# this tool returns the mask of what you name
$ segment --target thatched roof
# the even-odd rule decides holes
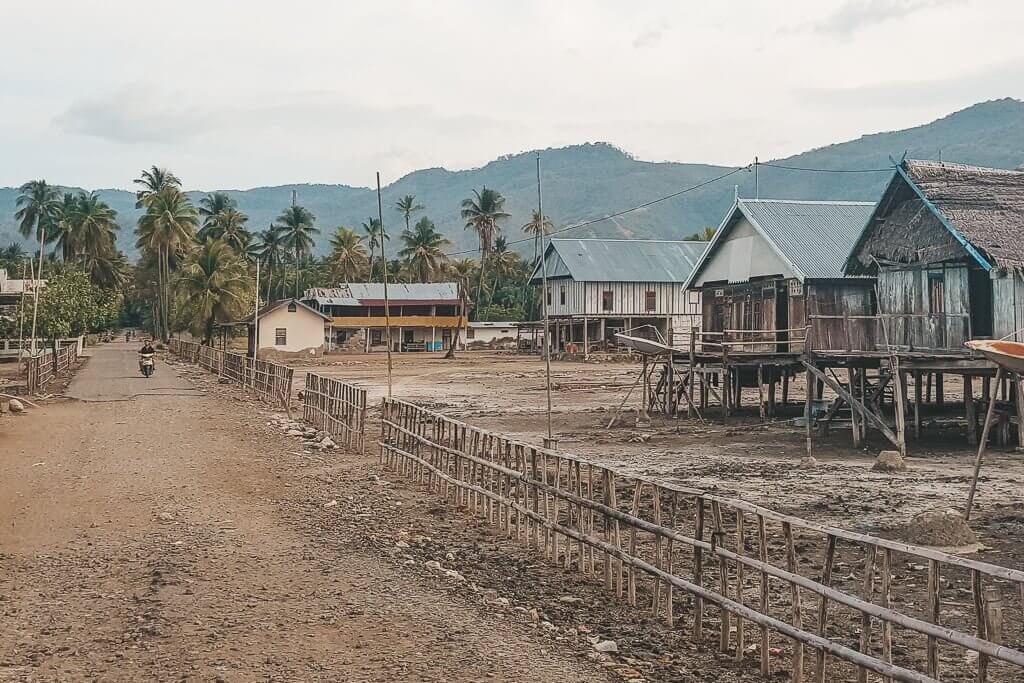
[[[847,274],[872,272],[876,263],[935,263],[947,260],[968,258],[987,270],[994,267],[1024,269],[1024,172],[995,169],[932,161],[906,160],[900,164],[850,254],[846,267]]]

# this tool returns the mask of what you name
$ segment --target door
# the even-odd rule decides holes
[[[788,288],[784,280],[777,289],[775,297],[775,330],[789,330],[789,311]],[[779,331],[777,335],[778,342],[776,351],[780,353],[789,353],[789,331]]]
[[[971,326],[970,334],[971,338],[991,338],[993,334],[993,295],[992,282],[988,272],[980,269],[969,269],[968,282],[970,314],[969,318]]]

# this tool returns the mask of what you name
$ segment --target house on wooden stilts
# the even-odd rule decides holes
[[[874,205],[868,203],[762,199],[736,199],[687,282],[687,288],[700,293],[702,312],[700,352],[681,359],[691,366],[690,377],[718,373],[724,380],[720,400],[727,416],[740,406],[743,387],[757,387],[762,417],[776,413],[776,385],[782,383],[783,404],[788,400],[788,379],[803,368],[802,357],[809,342],[817,348],[874,349],[873,326],[863,319],[874,315],[874,296],[871,277],[848,277],[843,270],[846,257],[862,231]],[[708,399],[708,382],[702,381],[700,402],[703,407]]]
[[[544,264],[538,263],[531,278],[532,285],[542,287],[542,264],[546,269],[547,289],[540,294],[545,297],[551,328],[551,342],[555,350],[586,354],[615,347],[614,333],[628,331],[633,335],[681,343],[700,322],[700,293],[684,291],[683,284],[708,243],[689,241],[553,238],[545,249]]]
[[[935,404],[944,404],[943,376],[960,375],[963,381],[964,411],[968,441],[976,444],[978,410],[974,382],[981,378],[981,401],[989,400],[993,365],[972,355],[963,345],[969,339],[998,338],[1024,339],[1024,172],[977,167],[942,162],[906,160],[900,164],[850,254],[844,271],[850,275],[871,275],[877,278],[878,315],[875,326],[877,347],[889,360],[898,399],[894,426],[901,449],[906,449],[905,423],[911,420],[914,433],[920,437],[922,404],[929,404],[934,391]],[[1009,400],[1021,392],[1008,381],[1001,387],[993,387],[1006,402],[998,406],[996,432],[999,441],[1008,441],[1012,419],[1023,422],[1020,401],[1014,407]],[[908,381],[913,380],[914,398],[909,398]],[[1018,429],[1020,443],[1024,446],[1024,430]],[[913,413],[910,419],[903,418],[908,409]]]

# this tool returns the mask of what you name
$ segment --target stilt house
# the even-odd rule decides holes
[[[556,239],[551,239],[544,256],[547,279],[546,302],[553,325],[552,336],[555,348],[587,352],[590,348],[613,344],[614,333],[629,330],[640,336],[660,337],[677,343],[700,323],[700,301],[698,292],[685,292],[683,285],[707,244],[699,241],[627,240],[619,239]],[[541,263],[537,265],[531,279],[532,284],[542,287]]]
[[[906,160],[900,164],[848,259],[846,273],[876,275],[880,318],[879,342],[912,349],[964,350],[964,342],[973,338],[1000,337],[1016,334],[1016,340],[1024,340],[1024,275],[1024,172],[994,169],[930,161]]]
[[[736,199],[687,282],[686,288],[700,293],[702,304],[702,328],[704,341],[738,344],[730,350],[755,353],[803,353],[808,333],[813,349],[874,349],[873,326],[868,320],[848,317],[874,315],[873,280],[869,277],[848,277],[843,270],[847,256],[862,231],[873,208],[872,203],[765,199]]]

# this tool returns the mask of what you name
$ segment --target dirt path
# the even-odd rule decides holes
[[[134,348],[112,345],[99,348],[68,391],[89,402],[68,399],[0,423],[0,680],[529,680],[552,681],[608,680],[608,669],[582,656],[587,643],[558,643],[515,613],[486,610],[388,556],[391,541],[369,538],[362,520],[387,518],[386,509],[402,510],[402,493],[368,493],[369,461],[349,456],[310,457],[268,426],[256,408],[213,392],[205,396],[163,362],[152,380],[136,378]]]

